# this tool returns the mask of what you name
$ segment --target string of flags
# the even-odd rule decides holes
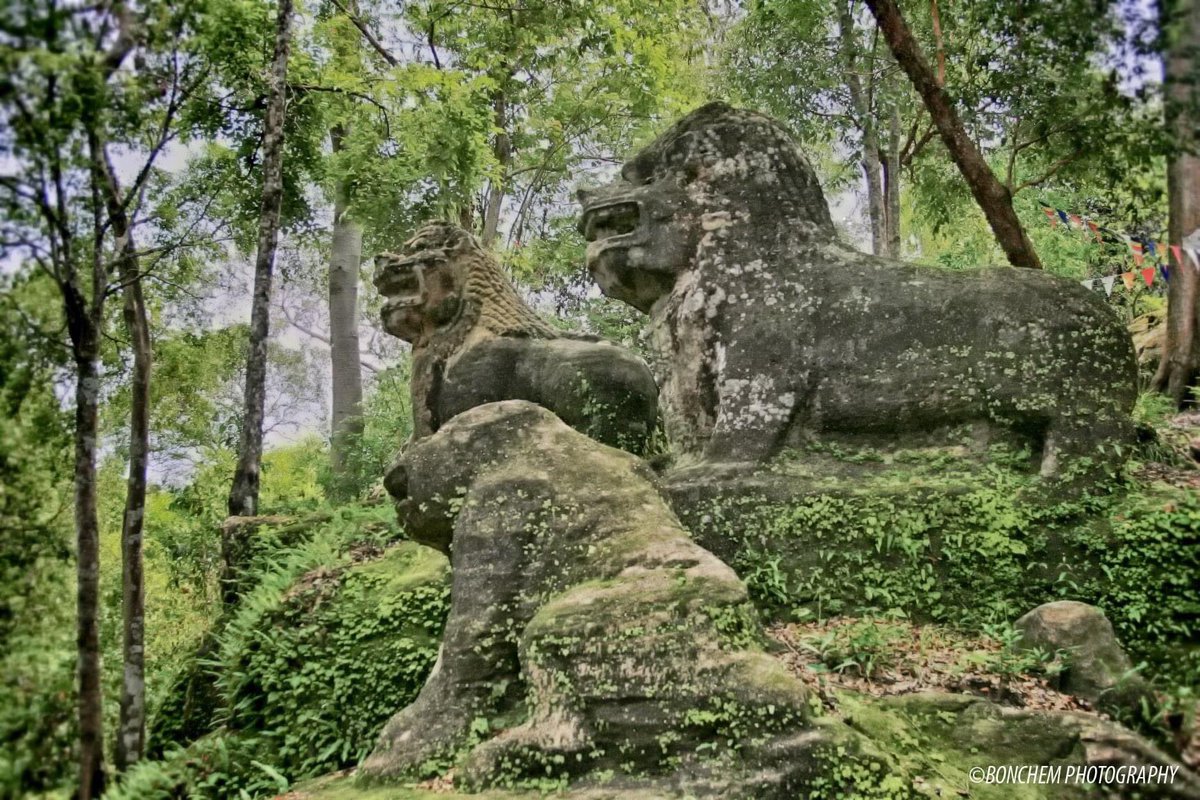
[[[1078,230],[1091,234],[1099,244],[1107,241],[1123,243],[1130,249],[1137,270],[1081,281],[1082,285],[1089,289],[1102,286],[1109,297],[1120,279],[1128,290],[1133,290],[1139,275],[1148,288],[1159,275],[1164,282],[1169,282],[1171,274],[1171,255],[1177,267],[1186,267],[1189,258],[1193,267],[1200,272],[1200,241],[1193,241],[1193,237],[1188,237],[1181,245],[1170,245],[1166,243],[1128,235],[1103,226],[1084,216],[1068,212],[1038,201],[1053,228],[1061,224],[1072,230]],[[1153,266],[1146,266],[1147,257],[1152,259]]]

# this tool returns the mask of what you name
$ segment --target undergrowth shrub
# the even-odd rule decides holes
[[[1200,498],[1186,490],[1133,483],[1111,494],[1103,491],[1072,501],[1039,499],[1034,478],[994,467],[941,485],[924,482],[820,487],[790,502],[774,502],[754,496],[712,502],[692,512],[689,521],[699,542],[727,548],[759,607],[772,617],[902,614],[908,618],[976,630],[1014,619],[1039,604],[1062,598],[1095,604],[1106,613],[1135,661],[1148,661],[1147,675],[1168,686],[1200,684],[1200,581]]]
[[[398,542],[390,506],[344,508],[311,518],[314,529],[307,541],[256,557],[255,587],[242,597],[217,634],[212,654],[203,666],[215,677],[213,713],[205,735],[184,747],[168,748],[161,760],[145,763],[129,774],[109,797],[154,800],[181,797],[210,798],[274,796],[296,780],[353,765],[369,752],[384,721],[414,698],[434,663],[448,605],[448,562],[440,553],[410,542]],[[158,729],[172,730],[172,720],[158,722]],[[166,703],[167,713],[183,705]]]

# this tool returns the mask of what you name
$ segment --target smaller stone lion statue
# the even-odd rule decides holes
[[[523,302],[494,259],[469,232],[449,222],[426,223],[400,252],[377,255],[374,283],[386,300],[381,313],[385,330],[413,345],[411,392],[415,440],[434,433],[453,416],[483,403],[522,398],[548,408],[572,426],[601,442],[637,453],[644,451],[657,419],[657,387],[646,364],[626,350],[604,340],[555,330]]]
[[[839,242],[816,174],[782,125],[756,113],[713,102],[685,116],[626,163],[619,181],[581,195],[588,267],[603,292],[649,314],[666,431],[683,460],[708,464],[761,463],[784,449],[825,441],[905,447],[952,441],[1029,447],[1041,476],[1059,478],[1079,469],[1109,471],[1132,438],[1131,410],[1136,396],[1136,367],[1129,335],[1102,299],[1073,282],[1036,270],[993,268],[951,271],[867,256]]]
[[[801,796],[820,761],[812,756],[842,737],[810,725],[809,695],[803,684],[760,647],[761,632],[744,585],[727,565],[692,541],[657,490],[653,472],[639,458],[588,439],[540,407],[522,400],[474,407],[410,446],[385,478],[412,539],[450,554],[452,565],[451,607],[437,664],[416,700],[389,720],[362,771],[369,778],[422,777],[456,768],[455,784],[475,788],[604,773],[632,779],[686,773],[699,784],[684,787],[686,796],[782,800]]]

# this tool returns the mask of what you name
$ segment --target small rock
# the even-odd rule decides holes
[[[1023,633],[1018,648],[1029,650],[1038,649],[1051,653],[1062,650],[1066,654],[1067,668],[1060,677],[1060,689],[1084,698],[1102,708],[1115,709],[1136,707],[1148,690],[1143,679],[1131,671],[1132,664],[1118,642],[1111,623],[1100,609],[1085,603],[1073,601],[1056,601],[1039,606],[1018,619],[1014,625]]]

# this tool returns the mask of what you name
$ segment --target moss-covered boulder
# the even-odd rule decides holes
[[[479,406],[454,418],[432,436],[411,445],[386,481],[398,501],[405,527],[414,538],[450,550],[453,568],[452,604],[438,665],[416,700],[388,723],[363,771],[376,779],[439,774],[456,765],[458,782],[475,788],[522,785],[559,786],[586,773],[590,778],[658,774],[693,785],[696,795],[727,797],[795,797],[814,752],[831,743],[821,730],[807,727],[808,697],[802,684],[759,647],[760,631],[744,586],[730,568],[692,541],[658,492],[651,471],[637,458],[576,433],[546,409],[519,400]]]
[[[1111,623],[1099,608],[1076,601],[1057,601],[1042,604],[1020,617],[1014,625],[1022,634],[1018,645],[1021,649],[1048,652],[1063,651],[1067,658],[1067,667],[1058,678],[1064,691],[1086,698],[1101,707],[1116,710],[1140,707],[1142,701],[1150,699],[1144,681],[1134,672],[1132,664],[1116,637]]]
[[[368,547],[348,554],[344,562],[313,567],[281,592],[268,581],[243,601],[243,607],[220,636],[218,686],[229,705],[227,727],[252,731],[291,773],[308,774],[328,766],[354,763],[368,751],[380,727],[396,707],[411,701],[433,666],[446,610],[448,563],[440,553],[412,542],[402,542],[381,552]]]
[[[1125,728],[1094,714],[1007,708],[971,695],[928,692],[879,698],[843,693],[837,696],[838,716],[882,753],[885,773],[908,793],[876,794],[861,791],[848,796],[883,797],[970,797],[985,800],[1029,800],[1083,798],[1200,798],[1200,777]]]
[[[240,596],[156,717],[160,760],[146,762],[124,778],[114,797],[154,800],[184,796],[204,798],[238,797],[241,789],[258,798],[297,779],[353,765],[369,752],[381,727],[395,709],[413,700],[433,666],[449,601],[449,563],[442,553],[410,541],[399,541],[390,508],[351,507],[315,518],[301,545],[275,551],[273,562],[256,572],[251,589]],[[294,528],[296,520],[280,523]]]
[[[1101,608],[1135,663],[1149,661],[1152,673],[1169,674],[1175,684],[1194,684],[1200,673],[1200,648],[1195,637],[1200,619],[1200,495],[1165,485],[1113,480],[1092,483],[1080,497],[1054,496],[1022,467],[1028,454],[1020,451],[994,452],[982,463],[964,446],[904,449],[815,447],[785,454],[751,473],[710,464],[675,470],[664,476],[664,487],[674,509],[697,542],[736,568],[760,609],[777,617],[803,613],[820,617],[901,612],[912,620],[941,622],[972,627],[1011,621],[1040,603],[1075,599]]]
[[[1200,777],[1128,730],[1095,714],[1006,708],[977,696],[932,692],[880,697],[837,691],[829,715],[810,720],[807,731],[794,738],[812,743],[803,762],[805,778],[795,783],[792,796],[814,800],[901,800],[943,797],[968,797],[983,800],[1083,800],[1087,798],[1131,800],[1200,798]],[[608,775],[553,794],[567,800],[680,800],[710,795],[764,797],[758,788],[736,784],[745,773],[721,774],[733,764],[716,759],[669,777],[650,775]],[[376,787],[344,775],[325,778],[300,787],[291,800],[428,800],[472,797],[481,800],[531,800],[545,793],[519,790],[466,793],[447,783]]]

